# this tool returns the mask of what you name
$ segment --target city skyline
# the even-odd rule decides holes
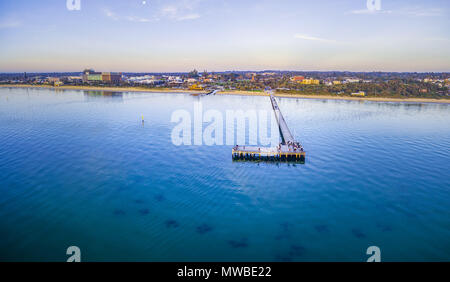
[[[0,72],[50,72],[79,71],[85,68],[93,68],[104,71],[141,72],[186,72],[195,68],[200,71],[254,70],[353,71],[450,72],[449,2],[444,1],[379,1],[381,7],[369,8],[365,0],[341,1],[322,1],[318,3],[311,1],[218,1],[214,0],[134,1],[81,1],[81,10],[69,10],[64,0],[33,1],[0,1],[0,37],[3,43],[0,47]]]

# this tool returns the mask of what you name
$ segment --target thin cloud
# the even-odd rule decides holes
[[[353,10],[349,12],[350,14],[361,15],[371,15],[384,14],[403,15],[417,17],[435,17],[444,15],[444,10],[440,8],[434,8],[412,7],[407,7],[397,10],[375,10],[367,9]]]
[[[330,43],[337,43],[337,41],[335,40],[328,39],[316,37],[303,34],[296,34],[295,33],[294,38],[299,39],[311,41],[316,41]]]
[[[418,17],[434,17],[441,16],[444,14],[444,10],[440,8],[429,8],[415,7],[413,8],[406,8],[400,11],[401,14]]]
[[[126,20],[133,22],[140,22],[142,23],[149,22],[153,21],[151,19],[139,17],[129,16],[131,17],[127,17]]]
[[[425,40],[430,41],[448,42],[450,42],[450,38],[438,37],[432,37],[428,38],[425,38]]]
[[[180,21],[187,20],[192,20],[200,18],[200,15],[198,14],[186,14],[188,15],[181,16],[176,19]]]
[[[132,22],[141,23],[153,22],[158,21],[162,19],[167,19],[177,21],[196,20],[202,16],[198,13],[198,4],[203,0],[183,0],[173,2],[160,8],[156,15],[150,18],[146,17],[130,16],[121,16],[117,14],[113,11],[108,8],[103,8],[103,14],[107,17],[115,21],[124,20]]]
[[[181,1],[170,4],[165,6],[160,9],[160,14],[162,18],[166,18],[171,20],[180,21],[189,20],[193,20],[197,19],[201,17],[199,13],[193,12],[198,10],[197,7],[200,0],[192,0],[190,1]]]
[[[108,9],[104,9],[103,11],[106,17],[107,15],[107,17],[112,19],[115,20],[119,20],[119,18],[115,13]]]
[[[350,14],[362,14],[366,15],[368,14],[372,15],[379,14],[389,14],[393,12],[390,10],[374,10],[366,9],[362,9],[360,10],[356,10],[350,11]]]
[[[124,20],[132,22],[143,23],[151,22],[157,20],[155,19],[146,18],[134,16],[121,17],[112,11],[108,9],[104,9],[103,11],[105,15],[106,16],[111,19],[115,21]]]
[[[7,20],[0,22],[0,29],[16,28],[21,26],[23,24],[19,21],[15,20]]]

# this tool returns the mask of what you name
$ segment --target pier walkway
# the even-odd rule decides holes
[[[283,142],[281,143],[285,144],[290,143],[294,143],[295,141],[293,136],[289,129],[279,108],[275,98],[272,93],[271,95],[270,93],[271,104],[272,102],[272,107],[274,111],[280,131],[281,137]]]

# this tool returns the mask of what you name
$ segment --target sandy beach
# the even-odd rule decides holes
[[[177,93],[202,94],[207,92],[205,91],[199,91],[183,89],[156,88],[152,89],[151,88],[129,87],[109,87],[87,86],[71,86],[65,85],[56,87],[48,85],[10,84],[12,85],[0,85],[0,87],[7,88],[46,88],[58,90],[76,90],[99,91],[126,92],[146,92],[169,93]],[[450,104],[450,98],[446,99],[422,98],[400,98],[378,97],[360,97],[342,96],[320,95],[285,94],[281,93],[278,93],[274,95],[278,97],[291,98],[318,99],[333,100],[349,100],[389,102],[403,102],[426,103],[443,103]],[[255,96],[270,96],[266,92],[258,91],[225,90],[227,91],[223,91],[217,92],[216,95],[232,95]]]

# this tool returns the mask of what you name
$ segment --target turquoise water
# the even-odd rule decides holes
[[[279,105],[294,136],[300,140],[307,152],[306,164],[232,162],[230,146],[174,146],[171,141],[171,132],[175,124],[170,122],[171,113],[182,108],[192,112],[194,103],[202,101],[204,111],[214,109],[223,112],[229,109],[272,110],[268,97],[220,96],[195,97],[187,94],[132,93],[107,93],[1,88],[0,97],[0,261],[66,261],[66,248],[73,245],[80,247],[83,261],[366,261],[366,248],[374,245],[380,248],[382,261],[450,261],[450,105],[320,100],[312,99],[279,99]],[[145,124],[141,124],[141,113],[145,118]]]

